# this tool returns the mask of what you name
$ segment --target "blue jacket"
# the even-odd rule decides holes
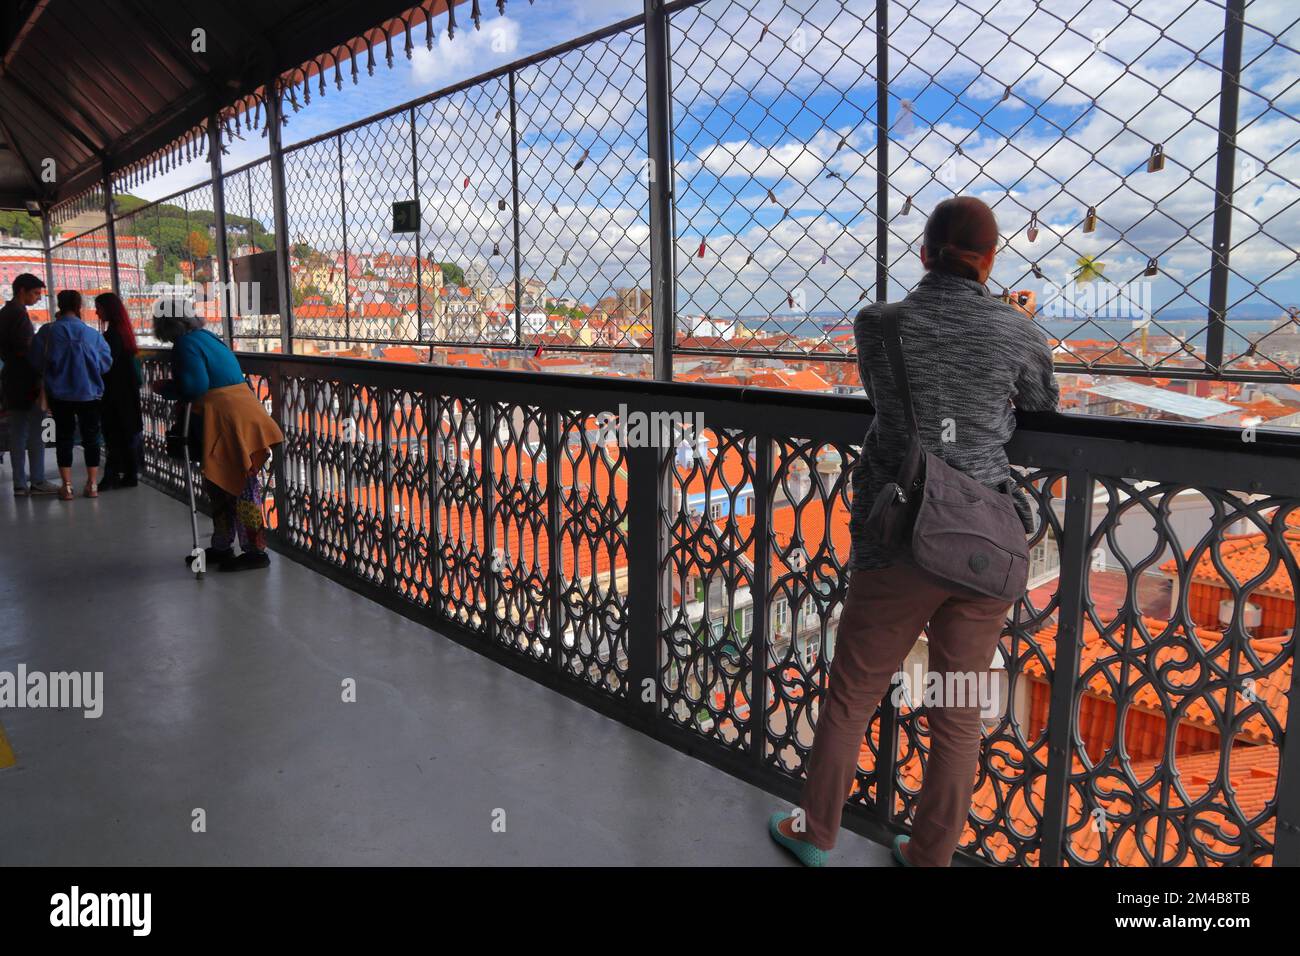
[[[164,397],[175,400],[192,401],[200,398],[211,389],[244,383],[244,377],[234,353],[216,336],[204,329],[198,329],[181,336],[174,344],[171,357],[173,377],[171,382],[164,382],[159,390]]]
[[[69,313],[60,315],[52,322],[41,327],[35,336],[28,357],[33,367],[43,373],[46,393],[49,397],[65,402],[86,402],[101,399],[104,389],[103,377],[111,367],[112,357],[108,344],[101,334],[87,325],[77,316]]]

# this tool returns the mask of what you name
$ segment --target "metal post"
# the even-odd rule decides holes
[[[647,104],[648,168],[651,273],[651,305],[653,321],[654,375],[655,380],[670,381],[673,376],[673,351],[675,331],[675,286],[671,141],[671,91],[668,22],[663,0],[644,0]]]
[[[218,272],[221,293],[219,299],[224,338],[228,347],[234,348],[233,322],[234,296],[231,287],[228,241],[226,227],[224,182],[221,155],[220,117],[214,113],[209,119],[209,142],[208,146],[211,175]]]
[[[547,504],[546,519],[548,542],[548,628],[550,632],[550,649],[554,657],[553,668],[562,673],[566,667],[564,638],[565,617],[563,609],[564,573],[564,558],[561,538],[564,526],[561,482],[563,477],[561,444],[565,441],[562,414],[558,411],[549,409],[546,413],[545,433],[543,439],[546,443]],[[577,468],[575,464],[573,470],[576,482]]]
[[[342,142],[342,136],[336,137],[338,161],[342,239],[344,306],[344,339],[351,346],[350,325],[350,282],[348,241],[347,197]]]
[[[1235,160],[1245,0],[1228,0],[1225,6],[1225,19],[1219,111],[1219,121],[1209,297],[1209,324],[1206,348],[1206,367],[1214,376],[1220,374],[1223,366],[1233,205],[1235,186]]]
[[[105,222],[105,235],[107,246],[111,291],[120,297],[120,282],[119,278],[114,215],[114,204],[111,169],[106,158],[103,164],[102,191],[103,195]]]
[[[422,340],[423,312],[422,244],[423,215],[420,213],[420,228],[415,234],[416,315],[417,320],[416,341]],[[419,203],[420,187],[415,120],[416,116],[415,108],[411,107],[409,115],[411,147],[412,152],[413,198]]]
[[[888,0],[876,0],[876,159],[877,169],[876,202],[877,225],[876,232],[876,284],[875,297],[877,301],[887,301],[888,288],[889,182],[889,126],[888,119],[889,67]]]
[[[293,353],[293,330],[290,257],[288,234],[288,221],[281,137],[282,107],[277,79],[273,79],[266,85],[266,120],[268,125],[269,155],[274,210],[281,333],[281,352],[286,355]]]
[[[1093,487],[1092,476],[1082,468],[1072,468],[1067,475],[1063,538],[1060,543],[1061,563],[1058,581],[1059,609],[1055,659],[1050,696],[1048,727],[1048,760],[1041,827],[1042,850],[1040,866],[1060,866],[1063,857],[1068,796],[1068,782],[1072,767],[1075,724],[1075,694],[1082,643],[1083,607],[1089,561],[1089,528]]]
[[[753,436],[755,448],[753,545],[754,549],[753,578],[750,583],[752,627],[749,637],[752,671],[750,693],[750,756],[757,767],[762,767],[766,759],[767,741],[767,696],[769,661],[768,657],[770,616],[768,610],[769,591],[771,584],[770,557],[772,548],[771,529],[772,439],[762,434]],[[698,435],[692,435],[698,448]]]
[[[663,597],[659,564],[660,507],[664,498],[658,449],[651,447],[635,447],[627,450],[628,470],[628,571],[627,594],[628,628],[628,702],[632,711],[642,713],[648,719],[653,719],[659,710],[658,646]]]
[[[508,75],[508,83],[511,153],[512,201],[515,319],[515,345],[523,346],[522,325],[522,288],[520,238],[518,149],[516,104],[516,78],[515,71],[511,70]]]
[[[52,249],[50,215],[48,207],[43,206],[41,215],[43,244],[44,250],[47,311],[48,319],[52,320],[54,316],[56,290],[54,284],[52,261]]]
[[[483,630],[489,641],[494,642],[498,633],[497,620],[497,587],[504,561],[504,555],[500,561],[496,553],[494,452],[496,421],[491,400],[481,396],[477,401],[477,426],[481,466],[481,504],[484,530],[483,549],[480,559],[480,572],[483,576],[483,585],[486,607],[486,615]]]
[[[1300,733],[1293,730],[1285,734],[1282,746],[1276,794],[1277,803],[1273,861],[1273,866],[1300,866]],[[1293,679],[1288,696],[1288,714],[1296,714],[1300,703],[1300,688]]]
[[[281,540],[287,544],[291,538],[288,522],[286,483],[285,452],[288,441],[275,447],[272,453],[271,464],[272,478],[274,483],[273,497],[276,519],[276,533],[283,536]],[[291,430],[287,417],[284,400],[283,369],[277,362],[272,368],[267,378],[270,391],[272,416],[287,436]]]
[[[395,548],[395,538],[393,518],[393,450],[394,438],[392,426],[393,410],[393,392],[391,388],[383,387],[380,393],[382,485],[377,491],[377,504],[383,508],[382,526],[384,566],[383,580],[385,589],[396,589]]]

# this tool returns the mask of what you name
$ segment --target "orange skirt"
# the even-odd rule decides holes
[[[242,491],[250,472],[261,468],[269,456],[272,447],[283,442],[284,437],[280,428],[268,414],[251,389],[245,383],[210,389],[195,405],[195,411],[203,415],[204,442],[203,473],[206,478],[230,494],[238,496]]]

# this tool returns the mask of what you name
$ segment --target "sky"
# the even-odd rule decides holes
[[[1223,11],[1213,0],[962,0],[890,5],[888,296],[901,296],[922,274],[915,247],[928,210],[950,194],[975,194],[995,208],[1004,242],[989,287],[1032,288],[1040,297],[1069,282],[1082,255],[1096,259],[1106,281],[1151,304],[1157,322],[1205,317],[1209,288]],[[671,25],[678,310],[683,315],[849,314],[874,295],[877,173],[875,3],[707,0],[674,14]],[[648,285],[648,203],[642,38],[636,29],[517,73],[522,272],[545,280],[555,292],[592,302],[614,287]],[[508,90],[501,80],[421,104],[414,118],[419,190],[411,177],[411,128],[404,115],[287,154],[291,239],[341,249],[344,220],[350,247],[413,253],[415,239],[388,233],[389,204],[418,193],[424,215],[423,250],[504,283],[513,279]],[[1291,0],[1251,0],[1245,30],[1230,305],[1269,316],[1300,300],[1300,151],[1300,29]],[[375,75],[317,95],[284,128],[287,147],[642,12],[640,0],[513,0],[502,18],[485,2],[482,30],[474,30],[463,7],[454,39],[442,28],[427,52],[420,27],[410,61],[397,43],[392,71],[377,51]],[[261,169],[236,185],[248,211],[268,224],[269,183]],[[205,176],[203,162],[136,188],[147,199],[165,196]],[[223,157],[227,170],[265,155],[266,140],[252,130]],[[1163,169],[1146,171],[1155,144],[1163,148]],[[1084,228],[1090,206],[1097,212],[1094,230]]]

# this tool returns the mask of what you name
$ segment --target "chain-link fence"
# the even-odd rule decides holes
[[[1043,2],[756,4],[711,0],[673,14],[672,46],[677,196],[677,328],[679,349],[839,354],[853,351],[850,318],[862,300],[903,296],[922,275],[919,242],[928,211],[949,195],[976,195],[995,209],[1003,238],[989,287],[1027,304],[1056,346],[1060,366],[1173,375],[1218,372],[1294,377],[1300,352],[1293,302],[1300,300],[1294,240],[1277,240],[1295,225],[1296,169],[1286,153],[1300,134],[1295,116],[1296,18],[1279,4]],[[1231,255],[1215,253],[1217,235]]]
[[[270,160],[261,160],[223,174],[224,224],[229,264],[229,280],[236,282],[236,262],[251,256],[275,252],[276,234]],[[279,348],[281,340],[281,319],[278,306],[263,305],[261,291],[250,288],[234,288],[230,303],[235,348],[251,351],[265,351]]]
[[[81,293],[85,301],[86,314],[90,314],[90,302],[97,294],[112,290],[112,271],[110,263],[108,234],[105,227],[100,227],[51,245],[50,264],[54,295],[63,290],[74,290]]]
[[[19,220],[12,220],[4,225],[13,233],[0,229],[0,298],[8,299],[12,293],[12,282],[18,275],[29,274],[37,276],[42,282],[46,282],[44,242],[40,237],[40,223],[33,218],[34,227]],[[45,321],[49,314],[49,302],[43,298],[29,310],[30,317],[37,323]],[[0,212],[0,220],[5,216]]]
[[[852,361],[852,317],[866,302],[905,295],[923,274],[919,246],[926,215],[948,195],[976,195],[996,210],[1002,238],[989,287],[1030,312],[1053,343],[1061,369],[1173,377],[1295,378],[1300,362],[1300,272],[1296,262],[1298,17],[1283,4],[1241,0],[1121,3],[1116,0],[960,0],[936,6],[913,0],[685,0],[648,19],[639,17],[284,151],[284,258],[293,338],[315,348],[389,357],[397,346],[652,353],[657,336],[683,355]],[[275,150],[269,159],[224,176],[229,256],[275,249]],[[182,265],[192,219],[210,216],[211,191],[204,187],[135,215],[171,221],[177,204],[187,224],[173,257]],[[240,345],[262,350],[281,337],[280,316],[246,314],[235,323]],[[654,128],[667,128],[669,168],[657,176],[650,160]],[[654,208],[666,209],[666,261],[652,264]],[[647,29],[665,33],[663,64],[647,62]],[[138,235],[118,222],[119,243]],[[655,290],[672,308],[654,311]]]

